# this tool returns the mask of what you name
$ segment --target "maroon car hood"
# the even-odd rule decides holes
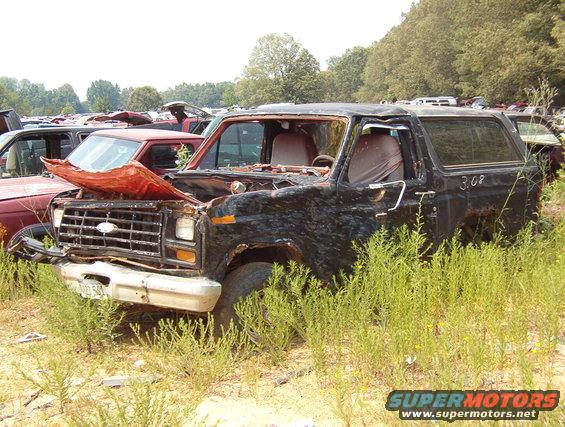
[[[196,204],[201,204],[198,200],[178,190],[169,183],[155,174],[134,159],[121,167],[102,172],[95,172],[83,170],[71,164],[68,160],[49,159],[41,158],[47,170],[54,175],[62,178],[80,187],[98,194],[105,195],[113,198],[123,196],[131,199],[142,200],[185,200]]]
[[[0,201],[14,199],[24,198],[58,193],[74,189],[76,187],[68,183],[55,179],[39,176],[28,177],[0,179]]]
[[[124,111],[116,112],[104,115],[95,116],[94,120],[103,122],[104,121],[115,120],[127,123],[135,126],[140,125],[148,124],[153,123],[151,119],[141,114],[134,112]]]

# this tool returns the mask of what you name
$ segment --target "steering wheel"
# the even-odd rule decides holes
[[[331,168],[335,160],[335,158],[331,156],[327,155],[320,155],[316,157],[315,157],[312,162],[312,166],[317,167],[322,167],[327,166]]]

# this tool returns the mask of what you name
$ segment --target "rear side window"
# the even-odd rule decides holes
[[[177,162],[178,160],[178,151],[182,145],[179,144],[175,145],[168,144],[164,145],[155,145],[151,146],[149,154],[150,158],[150,163],[149,165],[150,169],[176,169],[178,166]],[[194,151],[192,145],[186,144],[185,146],[188,151],[187,155],[192,155]]]
[[[521,157],[512,144],[499,123],[493,120],[452,120],[422,119],[424,127],[430,138],[433,147],[441,163],[447,167],[451,166],[483,164],[520,161]]]

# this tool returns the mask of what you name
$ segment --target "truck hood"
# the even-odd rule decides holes
[[[195,205],[201,204],[198,200],[178,190],[169,183],[152,172],[134,159],[123,166],[107,171],[99,172],[83,170],[73,165],[67,160],[49,159],[41,158],[47,170],[53,174],[81,188],[100,195],[113,198],[123,198],[138,200],[182,200],[190,202]]]
[[[56,194],[76,188],[72,185],[62,181],[40,176],[34,176],[30,177],[0,179],[0,201],[52,194]]]

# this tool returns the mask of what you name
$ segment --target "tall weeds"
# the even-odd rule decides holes
[[[284,275],[278,269],[261,299],[254,295],[238,306],[245,330],[260,331],[262,349],[275,354],[292,345],[291,337],[304,341],[311,350],[313,364],[320,374],[331,378],[336,369],[348,369],[357,376],[360,385],[378,381],[395,388],[420,386],[438,388],[482,387],[500,379],[505,369],[509,369],[516,375],[511,381],[516,386],[535,383],[531,366],[539,366],[549,357],[563,328],[562,314],[565,308],[565,270],[562,248],[565,243],[565,228],[563,222],[543,237],[535,236],[529,227],[523,231],[514,245],[507,246],[496,243],[462,246],[455,239],[445,244],[425,262],[420,257],[424,237],[403,227],[391,237],[384,232],[376,234],[360,250],[353,274],[340,277],[338,291],[333,291],[307,274],[303,267],[291,264]],[[284,335],[280,333],[281,323],[285,325]],[[266,318],[255,313],[269,313]]]

